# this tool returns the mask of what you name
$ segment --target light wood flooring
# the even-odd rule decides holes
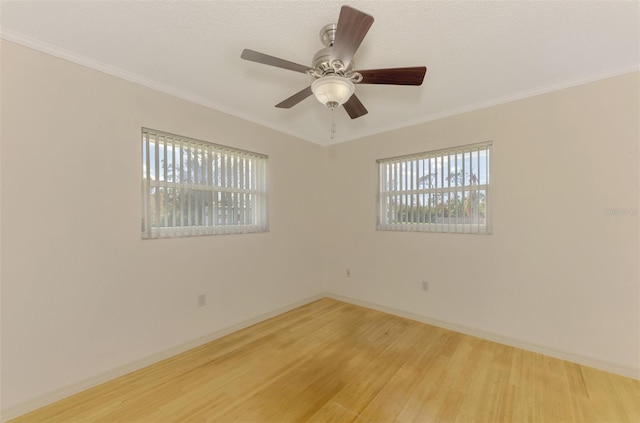
[[[640,422],[640,381],[627,378],[368,309],[325,298],[37,410],[11,421],[18,422],[279,422],[634,422]]]

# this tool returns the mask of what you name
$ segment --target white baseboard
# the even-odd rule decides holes
[[[534,344],[522,340],[506,337],[477,329],[442,321],[413,313],[328,292],[324,292],[276,309],[194,340],[157,353],[128,364],[38,397],[21,404],[2,410],[0,414],[0,422],[4,422],[59,400],[171,357],[257,323],[325,297],[368,308],[432,325],[499,343],[561,359],[616,374],[640,380],[640,369],[627,367]]]
[[[4,422],[42,407],[46,405],[83,391],[116,378],[140,369],[217,339],[229,334],[276,316],[325,297],[325,294],[319,294],[270,311],[196,339],[162,351],[100,374],[96,375],[85,380],[48,393],[23,403],[1,410],[0,415],[0,422]]]
[[[640,368],[627,367],[601,360],[555,349],[531,343],[523,340],[507,337],[478,329],[450,323],[394,308],[355,299],[331,293],[325,293],[326,297],[372,309],[454,331],[506,345],[556,358],[638,380],[640,380]]]

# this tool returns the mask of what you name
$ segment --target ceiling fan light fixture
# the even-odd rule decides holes
[[[330,75],[319,78],[312,83],[311,89],[318,101],[327,107],[333,110],[346,102],[355,93],[355,86],[349,79],[338,76]]]

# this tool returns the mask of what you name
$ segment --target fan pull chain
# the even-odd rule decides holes
[[[333,140],[335,139],[336,127],[334,121],[334,109],[331,109],[331,140]]]

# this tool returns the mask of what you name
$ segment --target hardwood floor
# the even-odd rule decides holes
[[[68,398],[17,418],[14,422],[363,422],[640,422],[640,381],[627,378],[330,299],[325,298]]]

